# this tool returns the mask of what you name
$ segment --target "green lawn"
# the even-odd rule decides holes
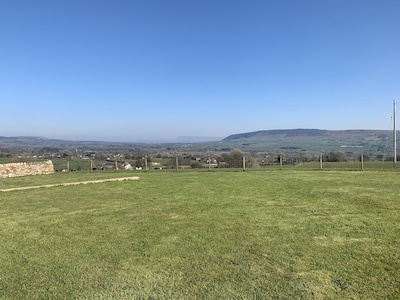
[[[0,179],[0,188],[139,175],[140,180],[41,189],[0,193],[0,299],[271,299],[398,299],[400,295],[400,172],[358,171],[267,170],[261,171],[161,171],[144,172],[74,173]]]

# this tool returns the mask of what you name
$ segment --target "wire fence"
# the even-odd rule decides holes
[[[394,166],[393,162],[363,162],[365,163],[359,162],[322,162],[322,164],[319,162],[313,162],[309,163],[303,164],[296,166],[297,168],[308,169],[332,170],[385,170],[389,171],[390,170],[394,170]]]
[[[295,168],[297,169],[320,170],[383,170],[390,171],[397,170],[397,166],[394,162],[393,156],[385,156],[381,155],[371,156],[361,154],[357,157],[353,157],[347,160],[345,156],[340,160],[336,161],[331,159],[326,155],[321,154],[321,156],[317,159],[303,161],[294,159],[287,158],[283,153],[275,162],[262,166],[263,168],[280,169],[291,169]]]
[[[393,156],[387,155],[363,155],[348,157],[342,157],[340,161],[332,161],[335,157],[322,154],[307,159],[283,153],[274,157],[267,161],[265,157],[252,156],[248,153],[243,153],[243,156],[235,157],[236,161],[232,161],[228,163],[216,155],[212,158],[198,158],[195,160],[188,159],[184,160],[177,157],[161,158],[144,158],[145,163],[138,165],[138,160],[121,159],[113,161],[106,161],[98,159],[67,159],[61,158],[53,159],[54,169],[57,172],[86,171],[111,171],[134,170],[153,170],[170,169],[177,170],[200,169],[216,170],[220,169],[267,170],[279,169],[283,170],[288,169],[311,170],[373,170],[396,171],[400,166],[395,165],[393,161]]]

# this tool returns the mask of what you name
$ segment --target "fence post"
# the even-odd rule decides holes
[[[323,167],[323,156],[321,152],[320,157],[320,168],[322,171]]]
[[[365,169],[364,168],[364,157],[362,152],[361,154],[361,170]]]
[[[243,160],[242,158],[243,162],[243,171],[247,170],[246,169],[245,155],[243,155]]]
[[[280,161],[280,170],[282,170],[282,154],[280,154],[280,159],[279,157]]]
[[[147,155],[145,155],[145,171],[148,171],[148,162]]]
[[[177,172],[179,167],[178,160],[178,156],[175,157],[176,167]]]

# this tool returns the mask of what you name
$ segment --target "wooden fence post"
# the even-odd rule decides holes
[[[321,152],[320,157],[320,168],[322,171],[323,167],[323,155]]]
[[[364,168],[364,156],[362,152],[361,157],[361,170],[365,169]]]

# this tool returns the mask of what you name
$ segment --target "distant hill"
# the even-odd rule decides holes
[[[342,138],[344,137],[348,137],[372,135],[382,135],[387,136],[388,132],[381,130],[343,130],[335,131],[331,130],[309,129],[283,129],[281,130],[264,130],[252,132],[236,134],[231,135],[223,139],[223,141],[229,141],[243,139],[256,139],[275,138],[279,136],[284,137],[323,137],[338,137]]]
[[[8,137],[0,136],[0,147],[5,147],[11,149],[33,149],[37,148],[50,147],[62,149],[74,148],[78,148],[105,147],[119,145],[126,145],[126,143],[119,143],[99,141],[77,141],[57,139],[52,139],[41,137],[28,136],[24,136]]]
[[[330,130],[308,129],[291,129],[287,130],[264,130],[230,135],[220,142],[227,147],[235,147],[250,151],[262,151],[262,149],[269,151],[296,152],[315,152],[338,151],[359,153],[361,152],[375,154],[381,152],[385,152],[389,149],[393,149],[391,142],[393,139],[392,132],[381,130]]]

